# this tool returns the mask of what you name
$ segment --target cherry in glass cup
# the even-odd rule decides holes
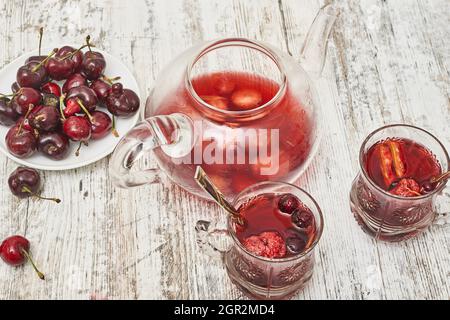
[[[305,285],[312,276],[314,267],[314,250],[321,237],[323,229],[323,216],[317,203],[307,192],[293,185],[279,182],[263,182],[250,186],[244,190],[234,199],[233,204],[244,217],[244,224],[240,225],[231,215],[228,219],[226,228],[218,228],[216,223],[212,223],[208,221],[198,221],[196,226],[197,242],[206,254],[220,258],[223,263],[232,282],[249,297],[259,299],[280,299],[289,298]]]
[[[437,213],[439,198],[443,198],[442,204],[449,203],[448,196],[443,192],[448,182],[444,179],[438,183],[431,183],[432,179],[443,174],[449,170],[449,156],[444,146],[435,136],[420,128],[411,125],[395,124],[377,129],[366,138],[361,147],[359,157],[360,171],[353,182],[350,194],[350,201],[351,209],[359,225],[370,235],[378,239],[386,241],[401,241],[413,237],[434,223],[441,224],[447,223],[447,213]]]

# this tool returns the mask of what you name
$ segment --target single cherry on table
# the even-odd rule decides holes
[[[41,189],[41,179],[39,173],[35,169],[23,167],[19,167],[11,173],[8,179],[8,184],[11,191],[14,195],[20,198],[35,197],[42,200],[49,200],[58,203],[62,200],[55,198],[49,198],[43,197],[39,194]]]
[[[43,273],[39,271],[30,254],[30,242],[24,237],[19,235],[15,235],[7,238],[0,244],[0,255],[4,262],[12,266],[18,266],[22,265],[27,261],[29,261],[38,276],[41,280],[45,280],[45,277]]]

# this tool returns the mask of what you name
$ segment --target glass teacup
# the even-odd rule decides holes
[[[300,252],[281,258],[269,258],[258,255],[248,250],[239,239],[237,233],[239,226],[231,216],[228,219],[226,228],[220,228],[208,221],[198,221],[196,227],[198,244],[207,254],[221,258],[232,282],[249,297],[260,299],[279,299],[288,298],[304,286],[313,274],[314,264],[314,250],[321,237],[323,229],[323,218],[320,208],[312,197],[305,191],[291,184],[276,182],[263,182],[251,186],[241,192],[233,201],[233,205],[237,208],[262,195],[280,196],[286,194],[295,195],[314,217],[313,229],[311,229],[307,247]],[[277,230],[275,226],[268,230]],[[224,245],[220,240],[226,240]]]
[[[423,165],[427,161],[435,161],[440,167],[440,172],[447,172],[449,168],[449,155],[441,142],[429,132],[415,126],[399,124],[394,124],[377,129],[366,138],[361,147],[359,157],[360,170],[352,185],[350,196],[351,209],[358,223],[368,234],[378,239],[389,241],[399,241],[409,239],[424,230],[433,223],[443,224],[448,222],[448,213],[437,213],[437,201],[439,197],[445,198],[445,203],[449,204],[448,195],[444,191],[448,182],[444,180],[427,193],[417,193],[417,196],[406,197],[393,194],[380,187],[370,176],[368,172],[368,154],[373,146],[380,142],[392,140],[401,141],[409,141],[409,148],[426,147],[430,153],[420,153],[410,149],[409,155],[418,159],[413,159],[415,164],[422,175],[427,175],[426,171],[429,167]]]

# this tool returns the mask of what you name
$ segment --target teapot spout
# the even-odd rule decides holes
[[[320,77],[322,72],[326,56],[328,39],[335,21],[339,14],[339,10],[333,6],[333,2],[322,7],[317,14],[309,30],[301,51],[301,65],[310,75],[316,78]]]

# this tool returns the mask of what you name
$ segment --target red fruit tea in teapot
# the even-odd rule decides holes
[[[197,187],[193,179],[196,165],[201,165],[207,174],[226,196],[231,198],[250,185],[266,180],[293,182],[299,175],[310,154],[315,139],[314,116],[302,105],[302,97],[298,97],[298,92],[291,91],[288,82],[284,85],[264,76],[243,72],[228,71],[203,74],[191,79],[192,89],[183,84],[173,93],[167,96],[158,107],[146,116],[162,115],[180,113],[187,115],[194,122],[196,142],[190,154],[174,162],[172,158],[162,150],[155,150],[159,163],[175,183],[183,186],[190,185],[189,191],[194,191]]]

